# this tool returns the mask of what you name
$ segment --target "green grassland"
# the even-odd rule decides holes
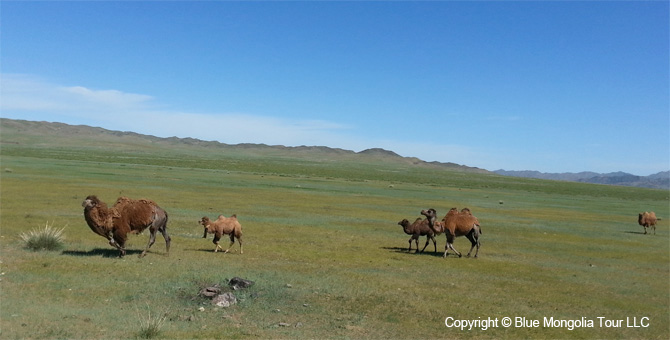
[[[123,339],[140,337],[141,319],[149,313],[167,317],[158,338],[192,339],[229,338],[621,338],[669,339],[670,335],[670,209],[667,191],[505,177],[336,152],[239,148],[174,140],[147,139],[143,136],[99,134],[83,127],[79,133],[59,133],[44,125],[14,125],[4,120],[0,137],[0,339]],[[161,235],[145,258],[136,257],[148,241],[148,233],[129,236],[129,254],[121,260],[104,239],[90,231],[84,220],[81,201],[92,193],[111,205],[119,195],[152,199],[169,212],[168,228],[173,240],[169,257]],[[433,207],[443,216],[450,207],[467,207],[479,218],[483,231],[480,258],[441,257],[446,237],[439,235],[437,254],[431,243],[423,254],[407,253],[408,237],[396,222],[419,217],[419,210]],[[211,238],[203,239],[199,217],[237,214],[244,231],[244,253],[215,253]],[[225,282],[236,275],[257,282],[247,290],[235,292],[240,302],[229,308],[217,308],[196,295],[203,286]],[[48,223],[65,230],[65,250],[56,252],[36,252],[24,249],[20,234]],[[472,320],[509,317],[540,321],[540,327],[497,327],[467,330],[445,327],[446,317]],[[643,235],[637,223],[637,212],[654,210],[661,219],[655,235]],[[544,317],[567,320],[594,319],[594,328],[543,327]],[[600,327],[598,317],[624,321],[621,327]],[[458,237],[454,247],[467,254],[469,241]],[[627,327],[626,317],[631,322],[644,318],[646,327]]]

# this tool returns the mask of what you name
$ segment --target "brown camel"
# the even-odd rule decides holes
[[[469,257],[473,249],[477,248],[474,257],[478,257],[478,253],[480,246],[479,238],[482,233],[478,219],[472,215],[470,209],[465,208],[458,212],[457,208],[452,208],[442,220],[438,222],[436,220],[436,213],[435,209],[422,210],[421,214],[425,216],[434,232],[438,235],[444,232],[447,240],[443,257],[446,258],[448,250],[452,249],[459,257],[463,256],[453,246],[454,238],[460,236],[466,236],[470,241],[472,245],[470,250],[467,255]]]
[[[166,254],[169,255],[170,243],[171,239],[167,232],[168,213],[158,206],[155,202],[145,199],[134,200],[127,197],[119,197],[111,209],[94,195],[90,195],[83,202],[85,220],[93,232],[108,239],[109,243],[120,251],[119,257],[123,257],[126,253],[125,248],[128,233],[140,233],[148,227],[150,231],[150,239],[146,247],[139,257],[145,256],[150,247],[154,244],[157,230],[161,232],[166,242]]]

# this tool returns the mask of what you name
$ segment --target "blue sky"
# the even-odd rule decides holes
[[[228,143],[257,143],[289,145],[322,145],[359,151],[376,146],[428,161],[452,162],[493,170],[537,170],[545,172],[622,171],[645,175],[670,169],[669,1],[511,2],[219,2],[24,2],[2,1],[1,6],[1,115],[6,118],[53,121],[94,126],[161,136],[191,137]]]

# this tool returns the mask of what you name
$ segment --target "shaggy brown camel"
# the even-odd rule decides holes
[[[148,227],[150,231],[150,239],[146,247],[139,257],[145,256],[150,247],[154,244],[157,230],[161,232],[166,242],[166,254],[169,255],[170,243],[171,239],[167,232],[168,213],[154,202],[146,199],[134,200],[127,197],[119,197],[111,209],[94,195],[90,195],[83,202],[85,220],[93,232],[108,239],[109,243],[120,251],[119,257],[123,257],[126,253],[125,248],[128,233],[140,233]]]
[[[223,235],[229,235],[230,239],[230,243],[228,247],[223,253],[228,253],[229,250],[234,243],[235,238],[237,238],[240,248],[240,254],[243,254],[241,225],[237,219],[236,214],[228,218],[222,215],[219,215],[218,219],[212,222],[207,216],[203,217],[198,223],[204,227],[204,233],[203,238],[206,238],[208,233],[215,234],[214,237],[213,242],[216,246],[214,252],[216,252],[220,249],[224,249],[219,245],[219,241]]]
[[[460,236],[466,236],[470,241],[472,245],[467,257],[469,256],[476,245],[477,249],[474,258],[478,257],[478,253],[480,246],[479,238],[482,233],[478,219],[472,215],[470,209],[465,208],[458,212],[457,208],[452,208],[440,222],[436,222],[436,213],[435,209],[422,210],[421,214],[425,216],[434,232],[438,235],[444,232],[447,240],[443,257],[446,258],[448,250],[452,249],[459,257],[463,256],[453,246],[454,238]]]

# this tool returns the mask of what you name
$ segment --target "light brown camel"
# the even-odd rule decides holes
[[[472,245],[470,250],[467,256],[469,257],[473,249],[477,247],[474,257],[478,257],[478,253],[480,246],[479,238],[482,233],[478,219],[472,215],[470,209],[465,208],[458,212],[457,208],[452,208],[442,220],[438,222],[436,220],[436,213],[435,209],[422,210],[421,214],[425,216],[435,233],[438,235],[444,232],[447,240],[443,257],[446,257],[449,249],[453,250],[459,257],[463,256],[453,246],[454,238],[460,236],[466,236],[470,241]]]
[[[219,245],[219,241],[223,235],[229,235],[230,239],[230,243],[228,247],[224,252],[226,254],[234,243],[235,238],[237,238],[240,248],[240,254],[243,254],[242,241],[242,233],[241,226],[235,214],[228,218],[220,214],[217,220],[211,221],[207,216],[203,217],[198,223],[204,227],[204,233],[203,238],[206,238],[208,233],[214,234],[213,242],[216,246],[214,252],[216,252],[220,249],[224,249]]]
[[[643,226],[644,228],[644,234],[647,234],[647,228],[649,227],[653,228],[654,233],[655,235],[656,224],[658,219],[657,218],[654,212],[652,211],[653,212],[649,212],[639,213],[638,220],[639,225]]]

